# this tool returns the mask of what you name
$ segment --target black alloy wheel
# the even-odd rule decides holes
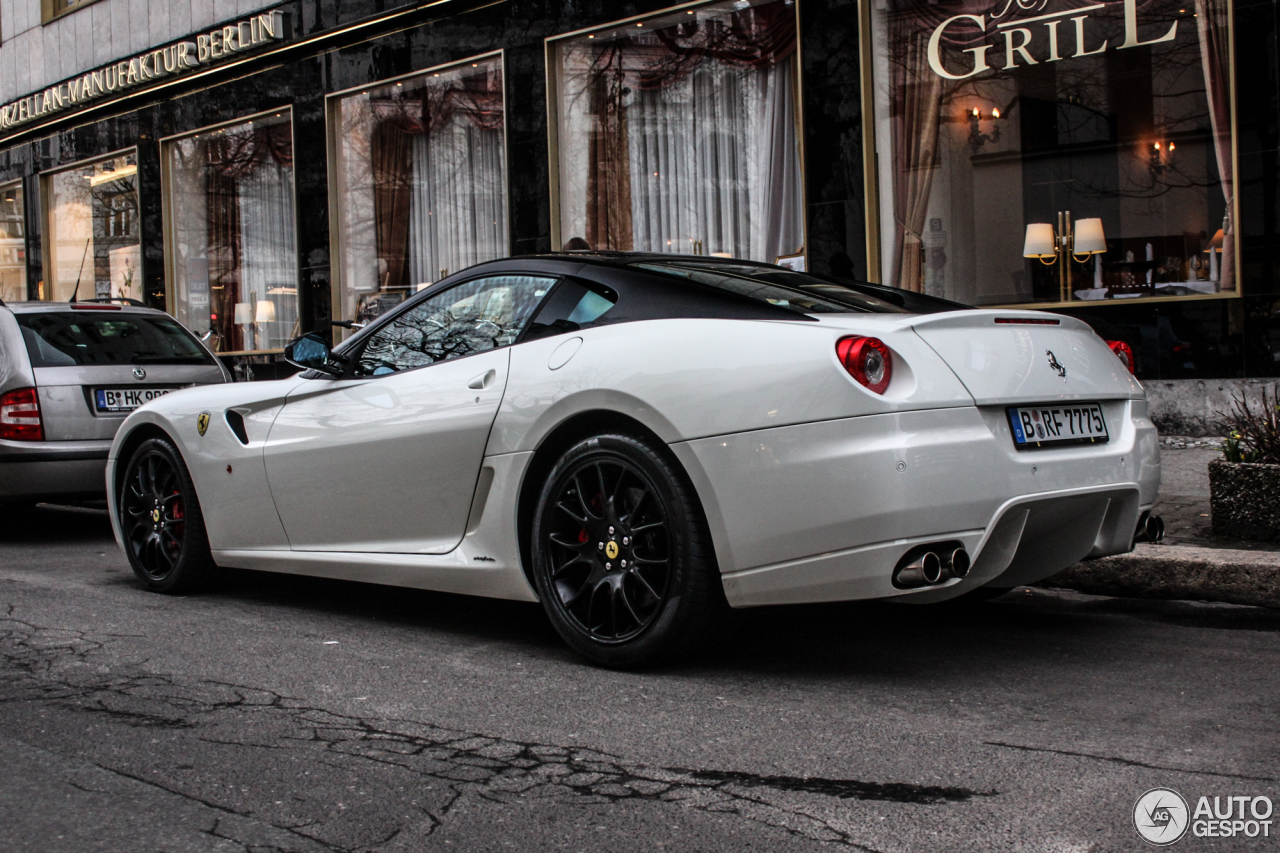
[[[694,652],[706,644],[707,634],[722,629],[727,606],[707,535],[690,488],[668,457],[645,441],[626,435],[603,435],[576,444],[557,461],[542,490],[533,524],[535,579],[544,607],[560,635],[576,650],[598,663],[620,667],[644,665]]]
[[[126,466],[118,501],[118,517],[128,559],[135,573],[150,590],[173,593],[193,591],[207,581],[215,568],[210,551],[201,511],[190,476],[176,447],[168,439],[149,439],[138,447]]]

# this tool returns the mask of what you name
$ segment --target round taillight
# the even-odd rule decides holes
[[[879,339],[871,337],[854,336],[842,338],[837,342],[836,349],[839,360],[849,374],[857,381],[875,393],[883,394],[890,383],[892,376],[892,358],[889,348]]]
[[[1133,352],[1129,344],[1123,341],[1106,341],[1110,348],[1124,364],[1132,375],[1135,370],[1135,360]]]

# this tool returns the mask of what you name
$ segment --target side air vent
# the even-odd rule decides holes
[[[230,428],[240,442],[246,446],[249,444],[249,440],[244,420],[241,414],[233,410],[228,410],[225,414],[225,418]]]

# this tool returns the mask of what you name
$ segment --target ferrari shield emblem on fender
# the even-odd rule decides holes
[[[197,427],[199,435],[202,437],[206,434],[210,420],[210,413],[206,412],[199,413],[197,420]]]

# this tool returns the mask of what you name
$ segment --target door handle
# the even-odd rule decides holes
[[[468,389],[479,390],[487,388],[494,383],[493,382],[496,377],[496,371],[491,369],[472,379],[468,384]]]

